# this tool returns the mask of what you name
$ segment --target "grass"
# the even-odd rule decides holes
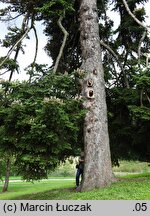
[[[75,183],[74,181],[64,179],[50,180],[32,183],[20,182],[15,182],[10,183],[9,192],[4,193],[0,193],[0,200],[150,200],[150,173],[137,174],[119,177],[117,182],[112,183],[109,187],[105,188],[97,189],[87,192],[81,192],[83,193],[78,192],[74,189]],[[0,190],[1,190],[2,185],[1,183]]]
[[[121,160],[120,167],[113,167],[113,171],[117,174],[118,181],[114,182],[110,186],[106,188],[96,189],[92,191],[88,192],[84,192],[80,193],[75,191],[75,183],[74,176],[71,180],[70,177],[64,177],[64,173],[61,166],[61,173],[63,173],[63,176],[60,177],[56,176],[50,176],[48,180],[38,181],[33,183],[16,181],[17,182],[11,181],[9,187],[9,191],[5,193],[0,193],[0,200],[150,200],[150,168],[147,163],[122,161]],[[71,168],[66,166],[64,169],[66,175]],[[22,177],[11,177],[10,180],[20,180]],[[0,192],[2,189],[3,183],[0,181]],[[58,175],[58,169],[56,173]]]
[[[60,176],[49,176],[48,179],[71,179],[75,178],[71,176],[64,176],[66,177]],[[10,176],[10,180],[22,180],[22,177],[20,176]],[[3,176],[2,178],[4,182],[5,178],[5,177]]]
[[[122,176],[121,179],[130,179],[137,180],[135,179],[144,180],[148,180],[149,179],[150,181],[150,172],[146,173],[138,173],[136,174],[132,173],[125,175]]]
[[[149,167],[147,162],[131,161],[127,161],[123,160],[121,161],[120,162],[120,166],[113,167],[113,171],[119,173],[119,172],[132,173],[140,173],[145,172],[143,173],[150,172],[150,167]]]
[[[36,197],[37,193],[49,191],[58,189],[59,190],[71,187],[73,187],[74,184],[73,181],[69,180],[65,180],[59,179],[61,180],[53,180],[37,181],[33,183],[29,182],[10,182],[9,187],[9,188],[8,192],[2,193],[0,193],[0,200],[11,200],[20,199],[20,197],[24,196],[28,197],[28,196],[32,195]],[[0,184],[0,191],[2,191],[2,187],[3,185],[1,182]],[[28,199],[27,197],[26,199]]]

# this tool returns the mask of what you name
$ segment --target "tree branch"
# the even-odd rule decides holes
[[[101,40],[100,39],[100,44],[106,48],[115,58],[116,59],[121,70],[123,74],[125,82],[127,88],[129,88],[129,84],[127,79],[126,76],[124,69],[124,66],[123,68],[121,61],[120,63],[119,58],[117,54],[112,50],[110,46],[105,43]]]
[[[147,93],[146,92],[146,96],[149,103],[150,103],[150,99]]]
[[[149,58],[150,58],[148,54],[149,53],[141,53],[146,59],[146,67],[148,67],[149,62]]]
[[[34,25],[33,24],[34,35],[35,33],[36,43],[35,54],[34,59],[32,65],[32,69],[34,66],[36,61],[38,50],[38,37],[36,29]]]
[[[18,43],[17,47],[14,59],[16,61],[17,60],[20,49],[20,45]],[[14,71],[14,69],[12,69],[9,77],[9,81],[11,81]],[[18,71],[18,70],[17,69],[17,71]]]
[[[118,62],[119,60],[118,56],[111,48],[111,47],[101,40],[100,39],[100,44],[104,47],[109,51],[110,51],[111,54],[115,57]]]
[[[31,26],[29,29],[27,17],[25,17],[23,23],[23,24],[26,28],[25,32],[21,37],[11,48],[8,52],[6,56],[2,62],[0,64],[0,69],[2,66],[12,53],[14,50],[19,44],[19,42],[20,44],[23,39],[24,39],[31,29]]]
[[[140,107],[143,107],[143,95],[144,89],[142,87],[140,94]]]
[[[0,21],[5,22],[11,21],[18,18],[19,17],[23,15],[22,13],[15,16],[16,17],[12,17],[5,19],[1,19],[0,17]]]
[[[135,22],[145,29],[145,31],[143,33],[139,43],[138,50],[138,64],[140,67],[140,63],[141,49],[141,45],[144,40],[145,37],[147,32],[149,32],[149,26],[144,25],[141,21],[139,21],[131,11],[126,1],[127,0],[122,0],[125,7],[130,16],[135,20]]]
[[[126,1],[127,0],[122,0],[125,7],[130,16],[134,19],[136,23],[137,23],[147,31],[149,31],[148,26],[144,25],[141,21],[139,21],[131,11]]]
[[[53,72],[56,73],[60,60],[62,56],[63,52],[67,39],[67,38],[69,34],[63,26],[62,23],[63,18],[62,14],[59,18],[58,22],[58,26],[59,26],[64,35],[63,42],[60,48],[59,53],[56,60],[54,67]]]
[[[0,77],[1,76],[7,73],[8,71],[9,73],[9,68],[8,70],[4,71],[6,72],[0,73]]]
[[[141,38],[139,42],[138,49],[138,63],[140,69],[140,64],[141,50],[141,46],[143,41],[144,41],[147,31],[144,31]]]

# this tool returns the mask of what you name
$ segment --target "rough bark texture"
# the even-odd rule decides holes
[[[109,143],[108,129],[107,120],[107,111],[105,93],[105,87],[103,70],[101,58],[101,52],[99,40],[99,31],[97,11],[97,0],[82,0],[80,7],[80,38],[82,54],[82,58],[83,62],[81,67],[85,72],[85,76],[83,80],[83,86],[82,93],[85,98],[84,106],[88,111],[85,118],[84,129],[85,164],[83,181],[81,187],[81,191],[91,190],[95,188],[103,187],[109,184],[113,180],[113,176],[111,162]]]
[[[10,162],[11,164],[10,159],[7,159],[6,164],[6,168],[5,181],[3,188],[3,192],[6,192],[8,189],[9,182],[10,172]]]

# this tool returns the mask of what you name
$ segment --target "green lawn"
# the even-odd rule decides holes
[[[113,167],[113,171],[115,172],[130,173],[138,173],[136,172],[140,173],[145,172],[143,173],[147,172],[150,172],[150,167],[149,167],[147,162],[133,161],[129,161],[121,160],[123,161],[119,161],[120,165],[121,166],[117,167],[119,166]]]
[[[24,196],[25,194],[26,198],[24,199],[29,199],[26,197],[30,196],[31,193],[34,196],[36,196],[37,193],[50,191],[52,190],[59,189],[59,190],[71,187],[73,187],[74,183],[74,181],[70,180],[69,181],[64,179],[65,180],[59,179],[61,180],[53,180],[37,181],[33,183],[29,182],[11,182],[9,183],[9,187],[8,192],[2,193],[0,193],[0,200],[19,199],[21,199],[21,196]],[[0,191],[2,191],[2,187],[3,185],[1,182],[0,184]]]
[[[9,192],[4,193],[0,193],[0,200],[9,200],[13,199],[26,200],[150,200],[150,173],[137,174],[125,176],[118,178],[118,181],[113,183],[107,188],[96,189],[92,191],[88,192],[76,192],[75,187],[74,189],[75,184],[74,180],[61,179],[44,181],[32,183],[22,182],[11,182],[9,188]],[[0,191],[2,188],[2,182],[0,185]]]

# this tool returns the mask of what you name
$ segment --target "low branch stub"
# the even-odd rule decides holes
[[[92,87],[93,85],[93,78],[92,80],[91,78],[87,80],[87,85],[88,87]]]

